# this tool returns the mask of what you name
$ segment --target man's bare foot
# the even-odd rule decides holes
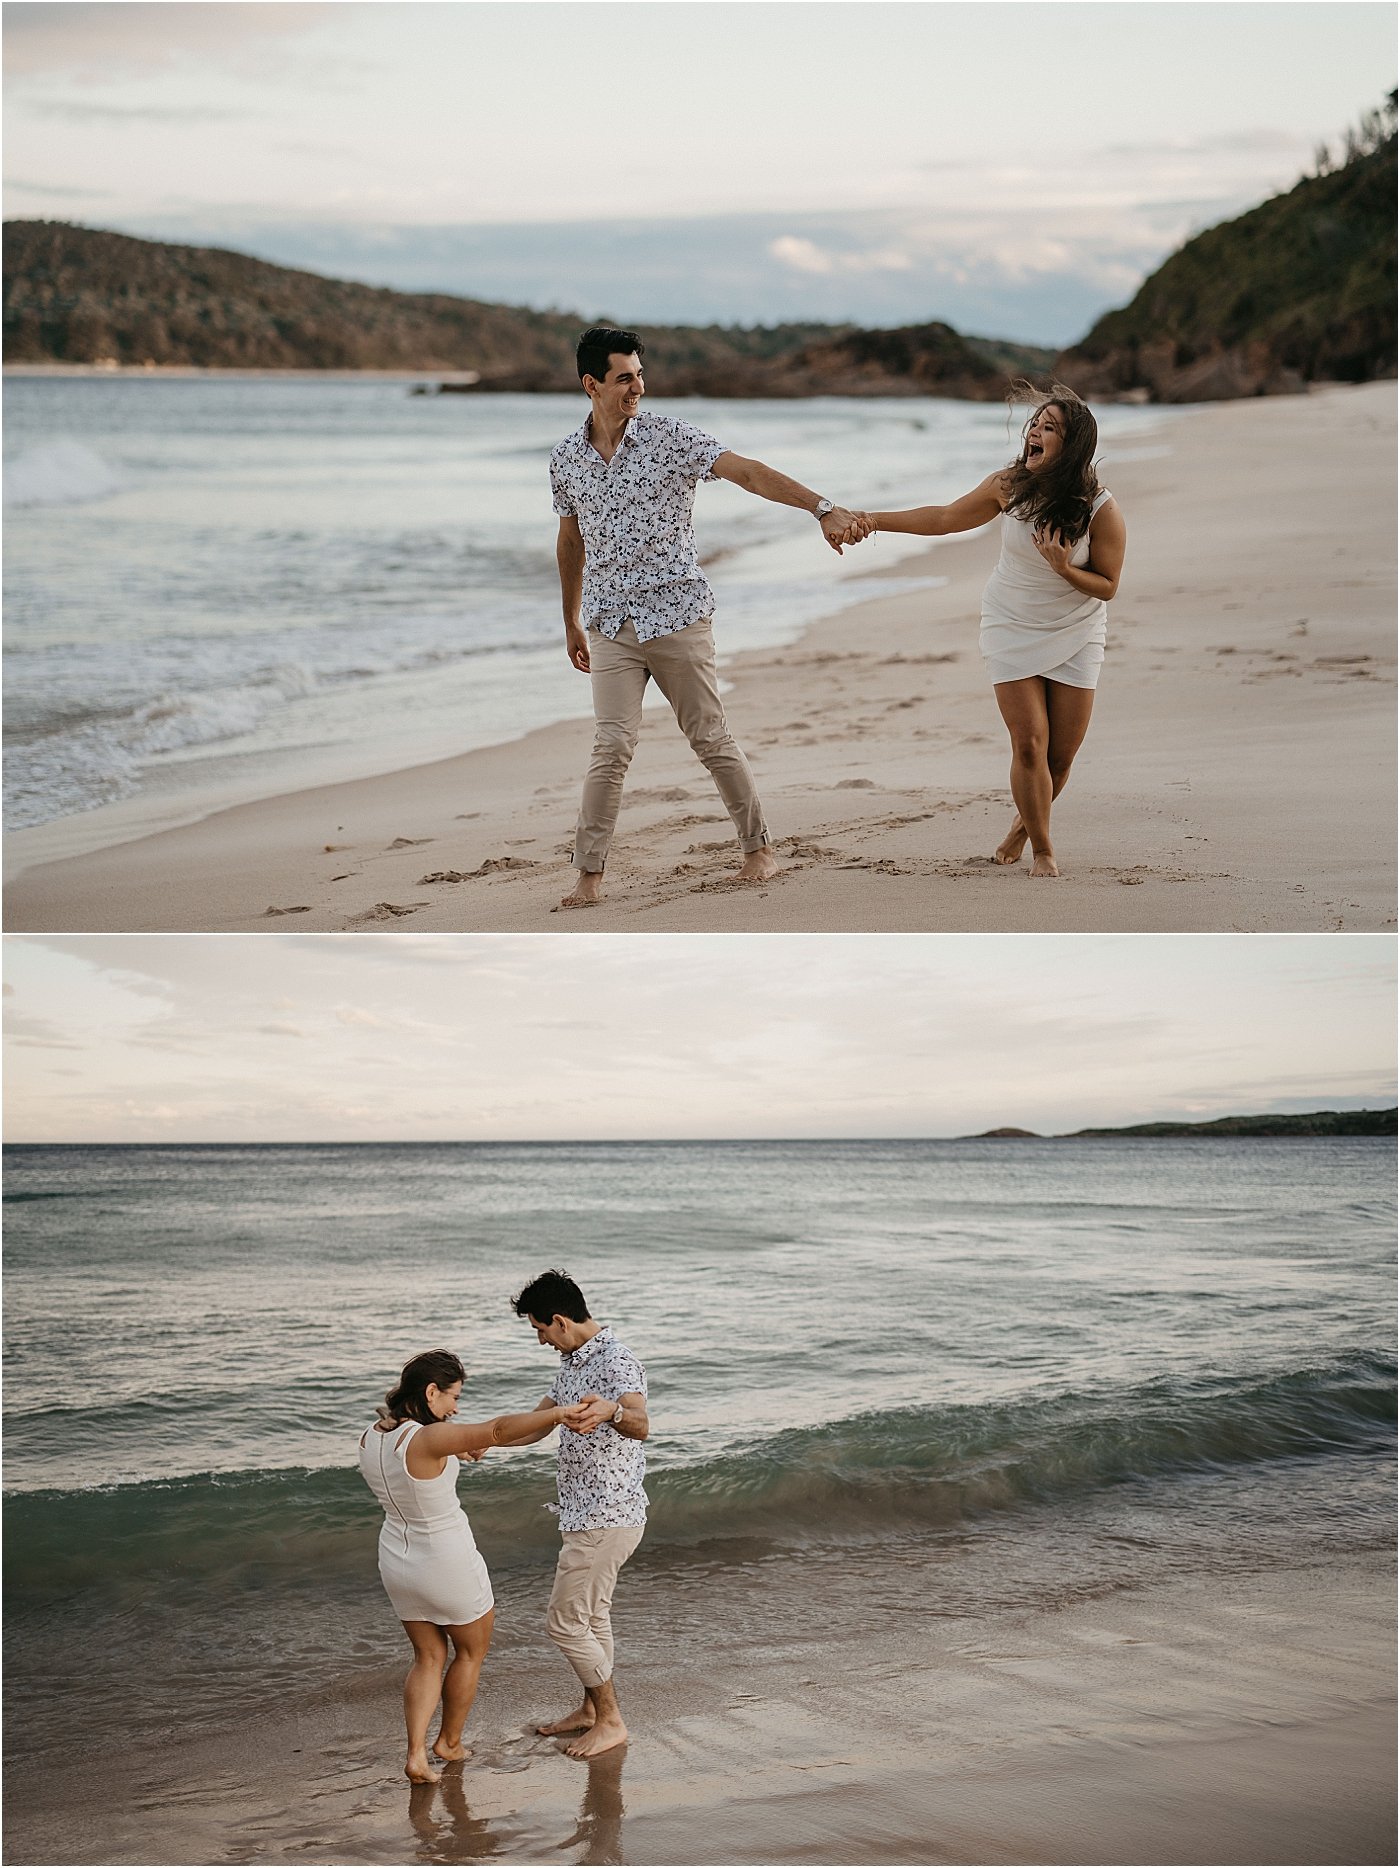
[[[591,1758],[627,1742],[628,1732],[620,1718],[598,1719],[588,1731],[563,1748],[569,1756],[581,1759]]]
[[[1060,873],[1052,851],[1044,851],[1035,855],[1030,873],[1032,877],[1058,877]]]
[[[996,850],[994,860],[1000,865],[1013,865],[1019,862],[1024,852],[1028,838],[1028,834],[1023,823],[1018,815],[1006,837]]]
[[[565,909],[580,908],[595,905],[604,899],[602,895],[602,872],[581,872],[571,892],[560,900],[558,907]]]
[[[473,1755],[472,1749],[461,1740],[449,1741],[440,1736],[433,1741],[431,1748],[433,1755],[444,1761],[453,1762],[465,1760]]]
[[[433,1770],[427,1756],[426,1750],[410,1753],[404,1768],[404,1774],[411,1782],[421,1784],[435,1784],[441,1781],[441,1773]]]
[[[590,1729],[597,1719],[591,1704],[586,1702],[573,1712],[555,1721],[535,1724],[532,1729],[541,1736],[554,1736],[567,1733],[581,1732]]]
[[[779,873],[779,865],[767,846],[745,854],[739,873],[739,879],[746,882],[762,882],[770,879]]]

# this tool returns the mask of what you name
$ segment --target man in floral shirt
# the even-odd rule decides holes
[[[592,407],[583,425],[555,448],[549,459],[567,650],[574,667],[591,675],[597,731],[583,791],[574,850],[576,885],[560,906],[585,908],[600,900],[603,871],[640,726],[643,694],[649,678],[657,682],[697,756],[710,772],[740,837],[743,881],[764,881],[777,872],[769,834],[747,759],[729,732],[719,694],[712,636],[714,594],[699,565],[692,526],[695,488],[702,479],[725,479],[763,498],[809,511],[834,551],[867,535],[861,518],[761,462],[737,455],[704,431],[669,416],[641,413],[643,344],[635,333],[600,326],[582,333],[577,350],[577,370]]]
[[[539,1407],[563,1406],[565,1396],[584,1405],[579,1431],[561,1428],[558,1450],[558,1496],[562,1545],[547,1617],[547,1632],[578,1675],[583,1688],[583,1703],[569,1715],[536,1728],[541,1734],[579,1734],[565,1748],[572,1757],[589,1758],[627,1741],[614,1689],[610,1606],[619,1570],[640,1543],[646,1520],[644,1445],[649,1432],[645,1372],[639,1360],[604,1326],[592,1318],[579,1287],[562,1271],[550,1270],[533,1279],[512,1302],[513,1308],[562,1359],[553,1386]]]

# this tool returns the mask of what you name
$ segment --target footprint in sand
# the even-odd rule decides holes
[[[410,847],[415,847],[429,843],[434,840],[429,837],[418,838],[398,837],[385,847],[389,850],[393,850]]]
[[[487,858],[476,870],[469,872],[447,870],[431,872],[418,879],[417,886],[436,884],[454,884],[499,872],[531,869],[540,865],[536,860],[514,857]]]
[[[379,902],[370,909],[350,919],[353,924],[380,922],[410,915],[429,905],[425,902],[403,905],[386,902]]]
[[[264,918],[298,914],[312,911],[310,905],[297,905],[288,907],[268,906],[264,912]]]
[[[839,780],[833,788],[840,789],[878,789],[874,781],[868,778],[860,777]]]

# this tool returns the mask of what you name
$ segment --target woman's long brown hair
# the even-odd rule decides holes
[[[1003,483],[1008,495],[1005,510],[1036,528],[1057,531],[1072,545],[1088,531],[1094,499],[1100,489],[1093,458],[1098,444],[1097,422],[1086,403],[1068,386],[1055,382],[1047,391],[1037,391],[1028,381],[1013,382],[1009,399],[1014,403],[1032,399],[1035,405],[1023,426],[1020,455],[1004,472]],[[1059,412],[1065,429],[1060,457],[1051,468],[1033,473],[1026,464],[1028,431],[1037,414],[1052,404]]]

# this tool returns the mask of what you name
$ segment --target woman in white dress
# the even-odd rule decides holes
[[[1117,592],[1125,553],[1126,527],[1114,497],[1099,485],[1093,461],[1099,435],[1093,414],[1074,392],[1058,384],[1042,396],[1025,426],[1019,458],[949,505],[857,515],[870,529],[938,536],[970,530],[1002,516],[1001,554],[983,594],[980,646],[1012,744],[1011,789],[1018,814],[995,856],[999,864],[1017,864],[1029,842],[1034,877],[1059,875],[1050,833],[1051,803],[1063,788],[1088,726],[1106,639],[1107,603]]]
[[[443,1713],[433,1750],[440,1759],[457,1760],[472,1755],[461,1739],[491,1638],[494,1616],[491,1581],[455,1492],[459,1459],[479,1460],[491,1445],[531,1444],[576,1412],[556,1406],[465,1425],[454,1421],[465,1373],[452,1353],[436,1349],[412,1358],[359,1443],[359,1469],[386,1513],[379,1541],[379,1571],[388,1596],[411,1641],[415,1656],[404,1685],[404,1706],[408,1743],[405,1773],[412,1782],[439,1782],[428,1756],[427,1729],[440,1699]],[[448,1667],[449,1639],[454,1652]]]

